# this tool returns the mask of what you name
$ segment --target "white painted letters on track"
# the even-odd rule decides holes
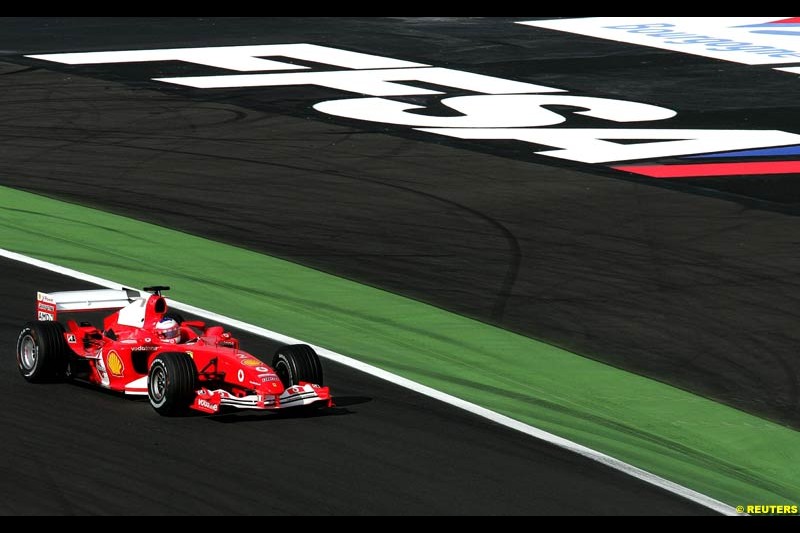
[[[155,81],[204,89],[314,85],[370,97],[331,99],[312,106],[319,112],[344,118],[411,127],[419,131],[461,139],[510,140],[527,142],[537,146],[531,152],[539,155],[586,163],[598,163],[800,144],[800,135],[777,130],[671,129],[624,128],[614,127],[619,123],[663,121],[675,117],[676,111],[655,105],[618,99],[568,94],[563,89],[311,44],[290,44],[31,55],[27,57],[72,65],[166,61],[182,61],[232,71],[261,73],[154,78]],[[424,115],[425,107],[381,97],[448,94],[458,93],[441,100],[441,104],[461,114],[457,116]],[[572,113],[611,123],[609,128],[573,128],[551,127],[567,122]],[[346,70],[314,70],[313,63],[339,67]],[[263,57],[287,58],[313,64],[301,65]],[[558,106],[574,108],[571,112],[550,110],[543,106]],[[418,87],[419,82],[435,88]]]

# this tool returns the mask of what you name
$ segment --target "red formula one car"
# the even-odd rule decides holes
[[[303,344],[282,346],[274,355],[271,365],[239,348],[239,341],[220,326],[207,326],[201,321],[185,321],[178,313],[170,312],[161,292],[169,287],[156,286],[138,290],[89,290],[37,294],[38,321],[28,322],[21,331],[17,343],[17,365],[24,378],[33,382],[65,378],[80,380],[129,395],[148,395],[152,407],[161,415],[181,414],[190,408],[206,413],[217,413],[222,406],[268,410],[305,406],[333,406],[329,388],[323,386],[323,373],[319,357],[311,347]],[[86,313],[104,311],[101,330],[86,321],[77,322],[70,317],[74,313]]]

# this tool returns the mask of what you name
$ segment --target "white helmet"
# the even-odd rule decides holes
[[[171,318],[163,317],[156,325],[156,332],[159,338],[162,342],[173,343],[179,342],[180,336],[180,328],[177,322]]]

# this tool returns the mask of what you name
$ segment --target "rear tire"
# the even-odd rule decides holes
[[[317,354],[309,345],[301,344],[283,346],[277,350],[273,359],[272,366],[286,389],[303,381],[323,386],[323,372],[321,363]]]
[[[148,374],[148,396],[151,404],[155,411],[164,416],[173,416],[183,414],[187,412],[196,392],[197,372],[194,362],[185,352],[165,352],[156,356],[152,362]]]
[[[64,338],[65,331],[61,323],[50,321],[34,321],[26,323],[19,335],[16,350],[17,366],[22,376],[28,381],[35,382],[54,381],[61,378],[65,375],[69,359],[69,348]]]
[[[164,318],[170,318],[176,321],[179,325],[183,323],[185,321],[183,316],[182,314],[177,312],[170,311],[164,314]]]

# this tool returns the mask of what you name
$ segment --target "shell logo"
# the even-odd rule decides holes
[[[263,364],[261,361],[254,359],[250,358],[252,359],[246,359],[242,361],[242,364],[249,367],[253,367],[260,366]]]
[[[107,368],[109,372],[112,376],[119,377],[123,375],[124,368],[124,364],[117,352],[112,350],[107,353]]]

